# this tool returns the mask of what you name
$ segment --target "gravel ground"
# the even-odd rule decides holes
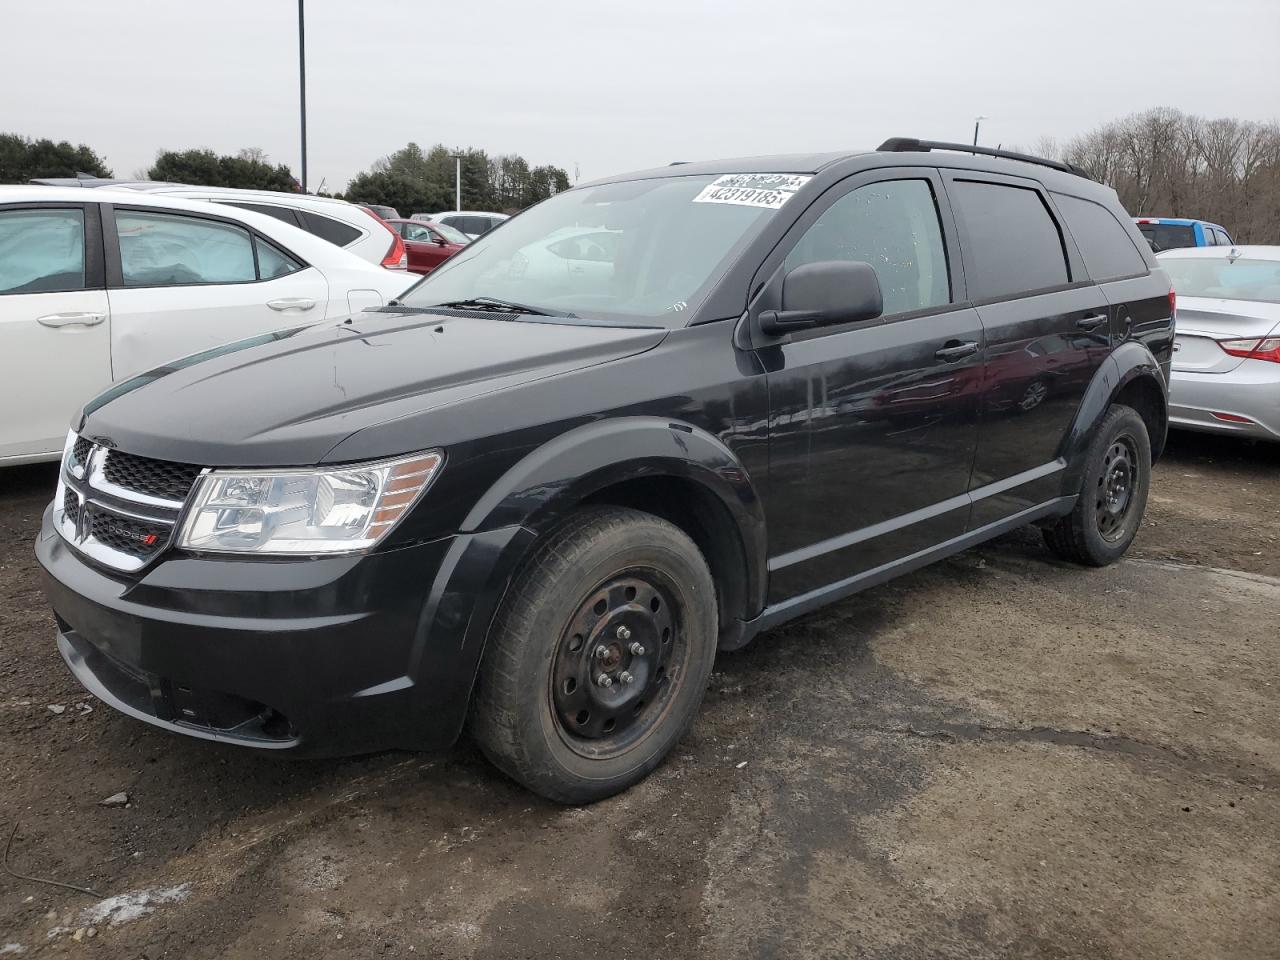
[[[1106,571],[1083,571],[1052,560],[1033,531],[1021,531],[768,634],[741,654],[721,656],[699,722],[665,767],[632,792],[589,808],[560,808],[535,799],[501,778],[465,743],[443,757],[391,754],[344,761],[290,762],[168,735],[114,713],[82,692],[58,659],[30,547],[54,479],[50,468],[0,470],[0,843],[19,821],[8,862],[15,871],[94,887],[106,901],[0,874],[0,956],[203,957],[879,957],[1280,958],[1280,642],[1280,448],[1175,434],[1154,481],[1147,522],[1128,560]],[[124,790],[130,804],[110,809],[98,802]]]

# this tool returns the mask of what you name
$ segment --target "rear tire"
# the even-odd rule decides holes
[[[590,803],[620,792],[648,775],[687,731],[702,700],[716,651],[717,613],[714,583],[704,558],[687,535],[667,521],[631,508],[601,507],[581,510],[543,539],[515,577],[490,632],[470,719],[471,734],[494,765],[530,790],[555,801],[572,804]]]
[[[1109,410],[1087,450],[1085,471],[1076,505],[1070,513],[1044,532],[1045,543],[1058,557],[1083,565],[1106,566],[1116,561],[1127,551],[1140,526],[1149,490],[1151,463],[1150,439],[1144,422],[1136,410],[1116,403]]]

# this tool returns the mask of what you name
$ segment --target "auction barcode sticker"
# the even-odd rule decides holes
[[[770,209],[779,209],[802,186],[812,178],[808,175],[748,173],[722,175],[702,190],[692,201],[702,203],[722,203],[752,206]]]

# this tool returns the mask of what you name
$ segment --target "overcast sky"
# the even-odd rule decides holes
[[[1164,104],[1199,114],[1269,120],[1280,118],[1280,0],[1071,0],[810,0],[805,1],[609,0],[307,0],[309,183],[336,189],[375,160],[410,141],[480,147],[492,153],[519,152],[532,164],[553,163],[587,179],[676,160],[874,146],[891,135],[968,141],[976,114],[984,114],[983,143],[1030,146],[1043,134],[1063,139],[1125,114]],[[224,153],[252,145],[299,170],[297,12],[295,0],[63,0],[54,12],[46,1],[4,0],[1,16],[8,39],[0,63],[0,131],[88,143],[122,177],[147,168],[160,148],[210,147]]]

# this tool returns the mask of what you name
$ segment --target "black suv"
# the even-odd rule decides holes
[[[1163,445],[1174,306],[1170,285],[1113,192],[1060,163],[946,144],[892,139],[877,151],[683,164],[609,179],[561,193],[472,244],[390,306],[339,323],[278,332],[175,362],[118,385],[87,404],[68,439],[57,490],[37,545],[66,663],[92,693],[131,716],[192,736],[305,755],[448,746],[466,726],[496,765],[532,790],[564,802],[588,802],[628,787],[657,766],[694,719],[716,652],[740,647],[761,631],[1024,524],[1039,524],[1052,553],[1098,566],[1124,554],[1143,516],[1151,465]]]

